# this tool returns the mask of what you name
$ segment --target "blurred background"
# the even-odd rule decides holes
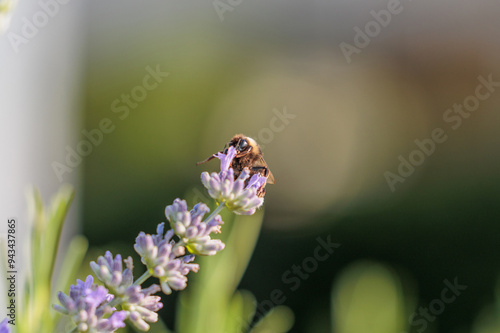
[[[290,332],[500,332],[499,278],[500,198],[500,69],[499,60],[500,7],[496,1],[324,1],[273,1],[217,0],[200,3],[181,1],[19,1],[11,16],[11,25],[0,38],[0,107],[4,161],[2,165],[2,215],[23,214],[23,188],[29,183],[37,185],[47,197],[65,181],[75,185],[76,199],[65,233],[81,232],[90,240],[90,261],[108,249],[131,255],[133,242],[139,231],[152,232],[164,218],[164,208],[178,197],[207,202],[199,176],[202,171],[217,171],[217,161],[196,167],[195,163],[218,151],[237,132],[258,140],[277,183],[267,187],[263,224],[255,250],[238,288],[251,292],[262,305],[278,289],[296,318]],[[167,306],[159,313],[170,328],[175,328],[176,295],[163,298]],[[337,244],[330,254],[326,242]]]

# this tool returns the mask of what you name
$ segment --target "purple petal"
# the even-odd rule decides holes
[[[227,152],[227,154],[219,153],[215,156],[220,159],[221,163],[221,171],[226,171],[229,169],[230,165],[236,154],[236,149],[232,146],[230,146]]]

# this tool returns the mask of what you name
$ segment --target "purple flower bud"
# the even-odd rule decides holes
[[[122,258],[119,254],[114,258],[110,251],[106,251],[105,257],[101,256],[97,259],[97,263],[94,261],[90,263],[91,268],[99,280],[105,284],[111,291],[117,294],[122,294],[128,286],[132,284],[133,280],[132,270],[133,266],[133,262],[131,257],[126,259],[127,268],[123,271]]]
[[[175,243],[172,239],[174,231],[170,230],[163,236],[164,223],[161,223],[157,229],[158,234],[154,235],[149,235],[141,232],[137,238],[134,247],[137,253],[141,256],[141,260],[146,266],[151,275],[159,278],[162,291],[167,294],[171,294],[172,290],[180,290],[185,288],[187,280],[186,276],[190,271],[194,271],[198,269],[198,265],[187,264],[182,260],[182,256],[186,253],[184,247]],[[179,218],[183,221],[186,221],[182,214],[185,202],[179,200],[170,207],[167,207],[166,212],[168,216]],[[185,281],[180,284],[179,281]]]
[[[85,281],[77,280],[77,284],[70,287],[69,296],[60,291],[58,295],[61,305],[54,305],[55,309],[71,317],[78,331],[82,332],[91,331],[107,333],[108,332],[113,332],[117,329],[125,326],[124,321],[127,316],[127,311],[118,311],[108,304],[113,298],[105,287],[97,285],[93,283],[93,278],[90,274]],[[104,316],[111,313],[111,316],[104,318]]]
[[[232,146],[228,148],[227,154],[222,154],[224,153],[220,152],[215,156],[220,159],[221,165],[220,167],[221,171],[227,171],[231,165],[232,160],[233,160],[236,155],[236,149]]]
[[[190,252],[199,255],[214,255],[219,251],[224,249],[224,244],[219,240],[210,238],[210,233],[220,233],[220,227],[223,223],[219,214],[209,220],[202,222],[204,215],[210,211],[207,205],[200,203],[196,204],[191,211],[187,211],[187,205],[185,200],[176,199],[172,205],[166,207],[165,212],[171,226]]]
[[[158,315],[156,312],[161,309],[163,305],[159,296],[151,296],[160,290],[159,286],[155,284],[143,290],[140,286],[132,286],[127,289],[126,294],[122,303],[122,308],[128,311],[130,320],[134,326],[144,331],[150,330],[148,322],[150,323],[158,321]]]

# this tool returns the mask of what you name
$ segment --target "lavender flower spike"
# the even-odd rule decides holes
[[[118,254],[114,259],[111,252],[107,250],[105,256],[100,256],[97,260],[97,262],[92,261],[90,264],[91,268],[99,280],[114,293],[120,295],[124,294],[127,288],[133,284],[133,276],[131,267],[133,267],[132,258],[130,257],[126,260],[130,262],[130,269],[129,267],[123,270],[121,254]]]
[[[224,203],[229,210],[239,215],[251,215],[255,213],[256,209],[262,206],[264,199],[257,196],[257,189],[267,181],[267,178],[259,174],[255,174],[246,182],[250,175],[250,170],[246,167],[235,181],[234,176],[234,170],[230,168],[232,161],[236,155],[236,151],[234,147],[230,146],[226,154],[219,152],[215,157],[219,158],[221,162],[221,170],[218,174],[205,172],[201,173],[201,178],[203,185],[207,188],[209,195],[220,203]]]
[[[134,325],[139,329],[145,331],[149,330],[149,324],[146,322],[152,323],[158,321],[158,315],[156,312],[161,309],[163,305],[159,296],[150,296],[160,290],[160,286],[153,284],[149,288],[143,289],[138,285],[133,285],[133,261],[131,257],[125,258],[126,269],[123,271],[122,262],[122,257],[118,254],[114,259],[112,253],[107,251],[104,257],[100,256],[96,262],[91,262],[91,267],[98,278],[120,298],[122,309],[127,311],[128,317]]]
[[[175,230],[169,230],[163,237],[164,223],[158,224],[157,235],[151,235],[141,232],[137,238],[134,248],[141,257],[141,261],[146,265],[149,273],[153,276],[159,278],[162,291],[166,294],[170,294],[173,290],[181,290],[185,288],[187,284],[187,279],[186,275],[191,271],[197,272],[200,267],[196,264],[189,264],[194,259],[194,255],[185,255],[185,247],[176,244],[172,239]]]
[[[55,310],[70,316],[75,324],[77,332],[95,332],[110,333],[120,328],[125,326],[124,320],[127,318],[127,311],[118,311],[108,303],[113,299],[113,295],[108,294],[108,290],[102,286],[99,286],[93,283],[93,278],[90,274],[85,281],[77,280],[77,284],[71,286],[69,296],[60,291],[58,297],[61,305],[54,305]],[[105,314],[107,318],[104,318]]]
[[[135,327],[143,331],[147,331],[150,327],[147,322],[153,323],[158,321],[158,316],[157,311],[161,309],[163,305],[160,301],[162,297],[150,295],[159,291],[160,287],[155,284],[143,290],[140,286],[132,286],[128,288],[125,296],[124,297],[125,300],[122,305],[122,309],[129,311],[129,319]]]
[[[173,204],[166,207],[165,214],[170,223],[170,225],[175,232],[181,239],[188,251],[196,255],[213,255],[225,248],[225,244],[218,239],[211,239],[210,233],[220,233],[220,227],[223,222],[219,214],[209,220],[202,222],[203,216],[211,210],[204,203],[199,203],[189,212],[187,209],[187,205],[185,200],[176,199]]]

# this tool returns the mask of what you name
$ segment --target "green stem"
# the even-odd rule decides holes
[[[121,305],[122,299],[121,297],[117,297],[115,294],[115,298],[112,301],[107,304],[112,307],[118,307],[116,306]]]
[[[141,277],[140,277],[135,281],[133,285],[138,286],[136,285],[140,285],[144,282],[150,277],[152,276],[148,269]]]
[[[209,221],[214,217],[221,211],[226,207],[225,203],[221,203],[209,216],[204,222]]]
[[[68,333],[72,333],[77,332],[77,327],[75,327],[69,331],[68,332]]]

